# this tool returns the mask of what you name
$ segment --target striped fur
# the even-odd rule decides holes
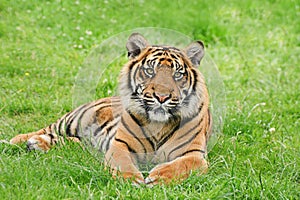
[[[209,110],[209,97],[203,77],[197,68],[204,53],[202,42],[194,42],[184,50],[166,46],[150,45],[140,34],[134,33],[129,38],[127,45],[129,60],[122,70],[120,76],[119,83],[120,97],[108,97],[81,106],[65,115],[56,122],[47,127],[36,132],[18,135],[9,141],[14,144],[27,141],[28,149],[35,149],[48,150],[63,137],[76,142],[85,141],[89,143],[100,151],[105,153],[105,163],[110,169],[114,176],[119,175],[131,179],[136,183],[141,183],[152,185],[162,182],[168,183],[174,180],[184,180],[194,169],[202,173],[207,171],[208,165],[205,159],[207,152],[207,142],[211,133],[212,120]],[[149,173],[148,177],[144,178],[139,168],[141,164],[151,163],[155,166]]]

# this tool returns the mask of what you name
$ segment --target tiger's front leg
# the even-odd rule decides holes
[[[181,181],[185,179],[190,175],[192,171],[197,171],[198,169],[200,173],[206,173],[208,169],[208,165],[207,161],[203,158],[203,155],[199,155],[199,153],[190,153],[189,155],[183,156],[176,159],[172,161],[158,165],[152,169],[149,173],[149,176],[145,179],[145,183],[148,185],[155,185],[161,183],[169,183],[173,181]]]
[[[144,183],[144,178],[142,174],[138,169],[135,164],[135,159],[133,154],[134,153],[129,151],[127,142],[123,140],[114,138],[112,142],[111,146],[105,155],[105,165],[110,169],[113,176],[114,177],[121,175],[123,178],[130,179],[136,184],[139,184]]]

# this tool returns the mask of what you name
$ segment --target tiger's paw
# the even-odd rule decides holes
[[[123,178],[131,181],[133,186],[137,186],[138,187],[143,184],[145,184],[145,181],[143,176],[142,173],[138,172],[140,173],[126,172],[121,172],[117,170],[113,170],[112,173],[113,178],[116,179],[117,177],[121,177]]]
[[[172,182],[173,181],[179,181],[187,177],[189,175],[184,173],[182,174],[178,174],[178,171],[175,170],[175,166],[173,166],[170,164],[163,164],[155,167],[149,172],[149,176],[145,179],[145,183],[146,185],[151,187],[158,184],[167,184]]]
[[[30,150],[38,150],[47,151],[49,150],[51,146],[50,144],[51,140],[48,136],[44,135],[37,135],[33,136],[28,140],[27,145],[27,149]]]

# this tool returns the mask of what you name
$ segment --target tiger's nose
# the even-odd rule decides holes
[[[171,95],[169,94],[165,94],[155,93],[153,94],[156,99],[161,103],[163,103],[170,98]]]

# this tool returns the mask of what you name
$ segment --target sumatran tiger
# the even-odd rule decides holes
[[[151,45],[138,33],[133,33],[129,38],[126,45],[129,59],[121,71],[119,79],[119,97],[108,97],[83,105],[68,113],[51,125],[36,132],[18,135],[11,139],[10,143],[14,144],[27,141],[27,148],[32,149],[38,149],[47,151],[63,137],[75,141],[89,141],[95,148],[104,153],[105,166],[110,170],[114,177],[119,176],[131,179],[134,183],[152,185],[160,183],[169,183],[173,181],[180,181],[186,179],[193,170],[204,174],[208,168],[208,164],[206,160],[208,140],[211,134],[212,118],[209,109],[209,97],[204,78],[197,68],[204,55],[204,44],[200,41],[192,43],[183,50],[169,46]],[[139,164],[150,162],[155,165],[145,178],[139,168]]]

